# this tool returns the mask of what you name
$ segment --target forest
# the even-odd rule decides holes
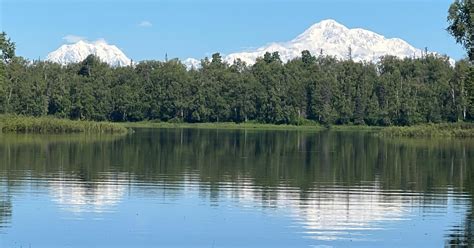
[[[3,32],[2,37],[2,58],[0,64],[0,113],[38,117],[47,116],[77,120],[132,122],[147,120],[155,121],[200,123],[205,122],[246,122],[301,125],[312,122],[327,125],[355,125],[402,126],[426,123],[438,123],[468,121],[474,120],[474,84],[469,62],[461,59],[453,67],[447,57],[427,53],[421,58],[400,59],[390,56],[382,57],[378,63],[353,62],[350,58],[342,60],[326,56],[316,56],[304,50],[300,57],[284,63],[277,52],[267,53],[252,66],[237,60],[232,64],[225,63],[218,52],[202,60],[200,68],[188,70],[178,59],[166,61],[145,61],[126,67],[111,67],[92,55],[82,62],[65,66],[45,61],[29,61],[21,57],[15,56],[14,45]]]
[[[64,66],[46,61],[30,61],[15,55],[15,44],[4,32],[0,33],[0,114],[37,117],[50,116],[75,120],[111,121],[120,122],[154,121],[199,123],[208,122],[244,122],[299,125],[313,123],[328,125],[343,125],[406,126],[429,123],[473,122],[474,118],[474,49],[473,16],[474,2],[465,0],[455,0],[449,7],[447,20],[449,25],[446,30],[467,51],[467,57],[451,65],[448,57],[426,53],[420,58],[409,58],[401,59],[390,56],[383,57],[376,63],[356,62],[351,59],[350,49],[346,60],[339,60],[333,57],[312,55],[309,51],[303,51],[300,57],[287,62],[282,61],[278,52],[267,53],[250,66],[238,60],[228,65],[218,52],[201,61],[201,67],[188,70],[182,62],[177,59],[162,61],[145,61],[125,67],[111,67],[92,54],[81,62]]]
[[[300,58],[284,63],[280,59],[278,53],[267,54],[254,65],[248,66],[238,61],[230,65],[223,62],[219,54],[214,54],[211,59],[203,59],[201,69],[189,70],[178,60],[142,62],[134,66],[113,68],[91,55],[84,62],[66,66],[40,61],[30,62],[16,56],[7,63],[2,63],[2,76],[0,88],[0,113],[17,114],[36,117],[48,115],[64,118],[101,121],[133,121],[152,120],[182,122],[242,122],[251,121],[280,124],[303,124],[306,120],[326,124],[409,125],[424,123],[454,122],[474,119],[473,93],[473,82],[468,80],[469,66],[468,61],[460,61],[452,68],[447,58],[428,55],[420,59],[399,59],[392,57],[383,57],[378,64],[339,61],[330,57],[315,57],[305,50]]]

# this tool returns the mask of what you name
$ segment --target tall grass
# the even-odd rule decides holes
[[[76,121],[64,119],[60,119],[51,117],[30,117],[11,115],[2,115],[0,118],[0,128],[2,132],[7,133],[82,133],[124,133],[128,130],[123,126],[115,123],[103,122],[81,121]]]
[[[379,136],[388,137],[474,137],[474,123],[446,123],[444,124],[430,124],[413,126],[405,127],[388,127],[381,130],[378,134]]]

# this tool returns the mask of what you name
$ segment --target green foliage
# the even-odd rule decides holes
[[[0,57],[2,61],[6,63],[10,61],[11,59],[15,57],[15,43],[11,41],[11,39],[7,37],[6,33],[5,32],[1,32],[3,33],[0,33]]]
[[[224,61],[219,53],[213,54],[211,59],[203,59],[201,68],[188,71],[178,59],[163,61],[145,61],[133,66],[117,68],[109,66],[91,54],[82,62],[65,66],[48,62],[36,61],[30,62],[18,57],[9,58],[8,63],[0,61],[0,113],[40,117],[49,116],[79,120],[130,122],[142,121],[203,123],[208,122],[230,122],[243,123],[253,121],[261,123],[298,125],[315,122],[322,125],[357,125],[408,126],[418,124],[465,121],[474,120],[474,82],[467,61],[459,61],[453,69],[447,58],[434,55],[427,55],[420,59],[400,59],[389,56],[382,58],[377,64],[340,61],[332,57],[314,56],[305,50],[300,57],[283,64],[278,52],[267,53],[250,67],[238,59],[230,65]]]
[[[471,61],[474,61],[474,1],[470,0],[455,0],[451,5],[448,12],[448,18],[449,26],[447,29],[450,34],[455,38],[457,42],[463,45],[466,50]]]
[[[469,68],[468,74],[465,78],[465,82],[464,84],[466,89],[465,102],[463,101],[465,104],[467,110],[467,114],[470,120],[474,120],[474,65]]]

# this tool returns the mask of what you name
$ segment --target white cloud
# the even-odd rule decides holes
[[[86,40],[86,37],[74,35],[67,35],[62,38],[62,39],[69,43],[75,43],[82,40]]]
[[[140,27],[145,27],[143,28],[151,27],[154,25],[150,22],[145,20],[143,21],[142,21],[137,25]]]

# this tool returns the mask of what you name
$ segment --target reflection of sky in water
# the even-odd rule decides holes
[[[76,179],[64,177],[47,182],[42,179],[39,183],[32,180],[20,190],[24,194],[17,194],[18,215],[23,215],[25,204],[30,204],[36,208],[38,213],[43,215],[58,226],[69,225],[97,231],[95,226],[106,228],[112,233],[124,233],[117,229],[126,228],[128,235],[135,236],[131,240],[149,240],[154,234],[154,228],[177,239],[176,230],[184,227],[170,223],[177,220],[187,222],[188,227],[183,229],[191,232],[202,225],[215,226],[203,228],[224,233],[231,229],[247,228],[250,233],[258,236],[275,231],[280,239],[287,239],[281,243],[282,248],[289,244],[312,245],[328,245],[345,246],[351,244],[358,244],[364,247],[377,245],[377,241],[387,240],[405,246],[415,244],[402,239],[430,237],[426,244],[442,245],[445,231],[462,222],[470,203],[468,197],[448,191],[428,194],[423,194],[398,191],[385,191],[376,183],[371,185],[346,187],[320,185],[307,192],[302,192],[296,188],[283,185],[270,188],[258,186],[252,183],[250,179],[241,179],[234,182],[221,182],[216,185],[199,181],[198,175],[186,175],[183,181],[160,181],[153,183],[144,183],[133,180],[122,174],[108,174],[98,182],[83,182]],[[217,237],[210,232],[204,232],[199,238],[192,237],[187,244]],[[76,228],[54,229],[67,239],[70,231]],[[43,191],[28,192],[38,184],[44,185]],[[19,222],[16,227],[12,227],[14,236],[16,228],[22,229]],[[159,223],[170,225],[169,229],[164,228]],[[252,221],[264,223],[252,225]],[[166,238],[154,242],[165,242]],[[260,246],[269,244],[268,240]],[[21,222],[21,218],[13,221]]]
[[[276,208],[277,214],[281,211],[285,212],[287,216],[290,216],[295,226],[303,228],[302,235],[307,238],[322,241],[346,240],[351,241],[380,241],[381,237],[375,237],[374,233],[400,228],[397,224],[413,222],[417,221],[438,223],[440,230],[440,238],[442,238],[442,228],[449,228],[460,223],[470,207],[470,202],[468,196],[454,193],[452,191],[426,194],[405,192],[396,190],[390,191],[385,191],[376,183],[372,186],[347,187],[331,186],[332,187],[322,186],[310,192],[305,192],[304,197],[298,189],[284,186],[277,187],[275,193],[269,200],[263,196],[266,190],[255,186],[249,183],[235,184],[225,184],[225,188],[232,188],[228,193],[227,197],[238,198],[239,205],[259,208],[263,207]],[[427,230],[417,229],[414,224],[406,229],[414,231],[422,236],[432,231],[432,227],[427,226]]]
[[[125,185],[120,182],[120,175],[117,175],[116,178],[110,179],[105,179],[105,181],[96,183],[78,181],[73,179],[64,180],[64,177],[59,176],[59,178],[48,183],[53,201],[55,201],[61,209],[75,213],[88,212],[99,212],[113,211],[112,208],[116,206],[122,199],[126,189]]]

